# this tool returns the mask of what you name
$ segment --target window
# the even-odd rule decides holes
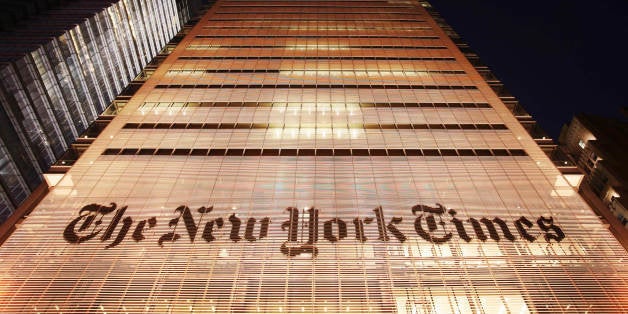
[[[587,143],[583,140],[579,140],[579,141],[578,145],[583,149],[585,148],[586,144]]]

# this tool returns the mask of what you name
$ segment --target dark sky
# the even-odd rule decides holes
[[[553,138],[557,139],[561,126],[570,120],[575,113],[584,112],[610,117],[623,118],[619,108],[627,106],[628,76],[628,0],[559,1],[451,0],[429,0],[445,19],[491,69],[526,109]]]

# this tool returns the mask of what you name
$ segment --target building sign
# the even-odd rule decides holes
[[[403,243],[411,236],[417,236],[428,242],[439,244],[449,242],[455,235],[467,242],[477,239],[483,242],[490,240],[499,242],[504,240],[515,241],[519,238],[532,243],[540,238],[548,242],[554,241],[559,242],[565,238],[565,234],[552,217],[539,216],[532,220],[522,216],[512,222],[508,222],[499,217],[458,219],[456,209],[446,209],[441,203],[433,207],[420,204],[412,207],[408,216],[385,217],[384,209],[380,206],[372,210],[374,217],[334,218],[322,222],[323,239],[333,243],[351,237],[360,242],[373,241],[387,241],[395,240]],[[186,235],[192,243],[198,240],[210,243],[217,239],[215,233],[219,230],[229,230],[229,240],[235,242],[246,241],[251,242],[260,241],[267,237],[271,221],[270,217],[255,218],[251,217],[244,219],[234,213],[227,217],[208,217],[213,210],[213,206],[199,208],[194,211],[182,204],[174,210],[176,216],[168,221],[168,226],[172,231],[162,234],[157,240],[158,245],[163,246],[177,241]],[[63,233],[64,239],[70,243],[77,244],[94,239],[107,243],[105,249],[113,248],[120,244],[133,229],[131,236],[134,242],[146,241],[145,230],[153,228],[158,224],[157,216],[142,220],[125,215],[128,206],[118,207],[116,203],[112,203],[108,206],[93,204],[87,205],[80,209],[77,217],[68,224]],[[309,208],[300,216],[298,208],[289,207],[284,210],[288,215],[287,219],[281,222],[281,230],[286,231],[286,240],[280,247],[281,252],[289,257],[307,253],[315,256],[319,253],[316,244],[319,240],[321,223],[319,219],[321,209]],[[404,234],[398,227],[405,223],[412,223],[416,234]],[[378,235],[377,239],[367,239],[364,228],[377,228]],[[106,217],[110,223],[105,227],[103,222]],[[304,222],[308,228],[299,228]],[[298,241],[307,238],[305,242]]]

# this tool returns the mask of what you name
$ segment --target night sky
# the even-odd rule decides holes
[[[430,0],[430,2],[447,22],[456,30],[507,88],[552,138],[557,139],[562,125],[570,120],[575,113],[583,112],[624,119],[619,108],[627,106],[628,74],[628,0],[565,1],[443,0]]]

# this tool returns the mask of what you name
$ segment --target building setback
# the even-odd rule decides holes
[[[426,1],[263,1],[219,0],[200,20],[69,171],[0,248],[1,307],[6,312],[293,312],[491,313],[595,313],[628,312],[626,252],[614,238],[432,16]]]
[[[118,0],[114,1],[84,1],[68,3],[64,6],[46,11],[26,22],[12,26],[13,30],[3,33],[0,48],[0,155],[0,222],[4,221],[43,181],[42,175],[70,146],[141,71],[178,31],[189,18],[190,12],[196,5],[195,1]],[[19,13],[27,7],[34,9],[36,5],[46,5],[42,2],[17,3],[7,9],[16,8],[13,13]]]

